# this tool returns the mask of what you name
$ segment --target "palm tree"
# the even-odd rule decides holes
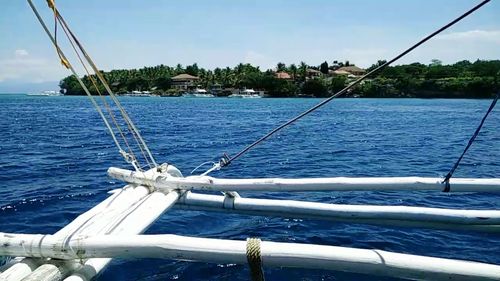
[[[286,70],[286,64],[281,62],[280,61],[277,65],[277,67],[276,71],[278,72],[282,72]]]
[[[292,75],[293,79],[295,80],[297,75],[298,69],[296,65],[295,64],[291,64],[289,67],[289,71]]]
[[[299,68],[299,72],[301,80],[301,81],[305,81],[307,69],[308,69],[308,65],[305,62],[301,61]]]

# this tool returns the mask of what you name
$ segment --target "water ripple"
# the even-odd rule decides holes
[[[443,176],[451,166],[473,132],[489,102],[484,100],[340,99],[304,119],[263,144],[224,170],[213,174],[222,177],[288,177],[353,176]],[[107,178],[106,171],[109,166],[125,167],[98,116],[84,97],[36,97],[0,95],[0,130],[0,232],[54,233],[73,219],[108,196],[106,192],[122,185]],[[225,152],[233,154],[281,122],[317,103],[317,99],[258,99],[254,100],[155,98],[123,98],[122,102],[138,125],[158,161],[173,163],[186,174],[204,161],[217,160]],[[266,240],[379,249],[406,253],[473,260],[500,264],[500,257],[493,249],[500,249],[500,238],[491,234],[376,226],[308,220],[256,217],[243,215],[174,210],[159,219],[146,233],[163,233],[231,239],[244,239],[249,236],[258,236]],[[276,193],[263,192],[242,194],[260,198],[280,198],[342,204],[405,205],[466,209],[500,209],[500,195],[481,193],[445,194],[437,192],[318,192]],[[230,264],[202,264],[146,259],[131,261],[116,260],[102,275],[101,280],[248,280],[249,273],[246,266]],[[456,173],[457,177],[500,177],[500,126],[498,108],[491,115],[478,138]],[[271,280],[395,280],[390,278],[375,278],[356,274],[300,269],[266,269],[266,277]]]

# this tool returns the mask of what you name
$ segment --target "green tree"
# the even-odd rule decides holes
[[[286,65],[284,63],[280,62],[277,64],[277,72],[281,72],[286,70]]]
[[[328,96],[328,91],[323,82],[321,79],[312,79],[307,81],[302,85],[301,92],[304,95],[319,97],[324,97]]]
[[[329,89],[332,93],[336,93],[341,90],[347,86],[347,77],[345,76],[336,76],[332,77],[329,87]]]
[[[329,68],[328,69],[328,64],[325,60],[325,62],[321,63],[320,67],[320,71],[324,74],[328,74]]]
[[[290,74],[291,74],[293,79],[295,80],[297,77],[298,69],[296,65],[295,64],[291,64],[288,69],[289,69]]]
[[[199,68],[197,64],[198,63],[194,63],[194,64],[187,66],[185,71],[186,71],[187,74],[195,76],[198,76],[199,74],[200,69]]]

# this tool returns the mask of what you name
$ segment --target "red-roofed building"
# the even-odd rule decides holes
[[[275,75],[276,78],[279,79],[289,80],[293,80],[293,78],[288,73],[284,72],[276,72]]]

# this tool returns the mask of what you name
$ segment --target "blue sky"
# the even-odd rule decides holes
[[[470,0],[442,0],[438,1],[394,0],[255,0],[251,1],[235,0],[187,0],[183,1],[163,0],[137,1],[127,0],[87,0],[83,1],[57,0],[57,4],[61,12],[101,69],[132,68],[162,64],[169,65],[197,63],[206,68],[233,66],[240,62],[248,62],[266,69],[274,67],[278,62],[295,63],[302,61],[312,65],[319,65],[322,61],[347,60],[361,67],[368,67],[379,59],[388,59],[445,23],[479,2]],[[27,90],[37,84],[44,86],[57,85],[57,81],[69,74],[59,63],[55,52],[25,1],[5,1],[0,12],[0,91]],[[500,59],[500,1],[494,0],[440,36],[403,59],[399,63],[421,62],[428,63],[435,58],[449,64],[464,59]],[[54,21],[44,0],[33,0],[51,27]]]

